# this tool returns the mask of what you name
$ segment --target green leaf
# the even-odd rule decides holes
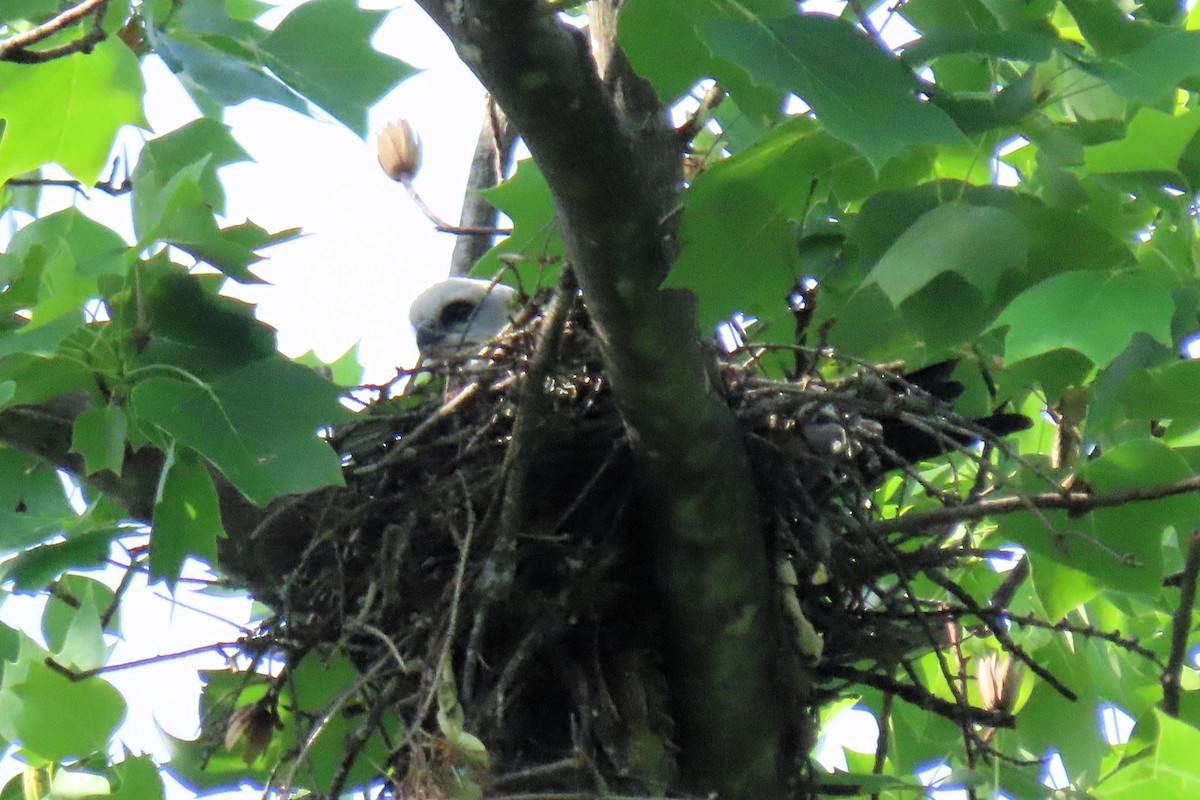
[[[244,41],[222,34],[197,34],[178,27],[163,28],[176,9],[175,3],[146,3],[141,7],[147,18],[146,32],[150,45],[177,76],[206,115],[219,118],[225,108],[254,98],[275,103],[302,113],[307,109],[303,99],[266,70],[255,48],[256,41]],[[168,20],[159,19],[158,7]]]
[[[257,250],[295,238],[298,228],[271,234],[251,221],[220,229],[211,208],[206,205],[190,204],[174,209],[157,233],[158,238],[188,253],[198,260],[209,264],[242,284],[265,283],[247,269],[250,265],[262,259]]]
[[[1034,590],[1048,620],[1054,621],[1061,620],[1064,616],[1100,594],[1104,588],[1096,579],[1059,561],[1044,557],[1040,552],[1031,551],[1027,554],[1031,567],[1031,580]],[[1008,530],[1002,526],[1000,530],[1007,534]]]
[[[739,310],[763,319],[786,314],[786,296],[799,274],[800,256],[796,240],[797,227],[813,194],[813,181],[828,181],[851,159],[867,170],[866,165],[844,144],[820,132],[810,120],[799,119],[781,125],[743,153],[718,162],[700,175],[686,194],[686,209],[679,239],[684,247],[672,269],[666,285],[686,287],[697,293],[701,325],[711,326]]]
[[[137,59],[123,43],[111,38],[97,44],[90,54],[77,54],[36,65],[0,63],[0,103],[6,122],[0,144],[0,182],[50,163],[58,164],[86,185],[94,183],[105,168],[117,129],[126,124],[146,126],[140,100],[145,90]]]
[[[513,231],[483,256],[471,270],[473,276],[490,278],[500,272],[504,265],[503,254],[523,254],[529,259],[516,261],[514,283],[530,287],[553,284],[561,267],[560,261],[566,254],[558,231],[553,201],[544,177],[534,161],[530,159],[520,162],[513,176],[493,189],[480,193],[513,221]]]
[[[0,735],[20,743],[25,750],[49,761],[83,758],[106,750],[111,737],[125,716],[125,704],[118,691],[97,676],[74,681],[47,666],[45,662],[50,654],[22,635],[19,659],[5,669],[0,691]]]
[[[108,557],[112,541],[125,532],[113,526],[75,535],[64,541],[41,545],[25,551],[6,565],[5,575],[14,581],[14,592],[31,592],[43,589],[68,570],[102,567]]]
[[[61,484],[54,471],[43,466],[39,461],[12,450],[0,450],[0,551],[13,551],[38,542],[56,532],[75,518],[75,514],[68,504]]]
[[[211,564],[216,564],[218,538],[224,535],[216,490],[206,467],[196,454],[184,448],[175,448],[170,452],[154,508],[150,546],[150,576],[152,580],[165,579],[172,590],[178,580],[184,561],[191,555]]]
[[[1200,394],[1195,390],[1200,384],[1200,361],[1185,359],[1140,372],[1124,381],[1117,389],[1117,398],[1128,417],[1146,420],[1170,418],[1186,418],[1200,416]]]
[[[146,325],[151,336],[139,354],[139,364],[148,369],[168,364],[205,380],[210,380],[261,359],[276,357],[274,331],[254,318],[254,307],[216,294],[219,283],[188,275],[174,265],[154,261],[142,265],[140,272],[144,288],[141,301],[115,310],[114,316],[132,327]]]
[[[905,47],[902,54],[902,60],[914,68],[918,68],[944,56],[955,54],[975,54],[1017,62],[1036,63],[1048,60],[1054,51],[1061,48],[1071,47],[1071,44],[1047,33],[1015,30],[981,30],[962,27],[937,27],[924,30],[919,40]]]
[[[83,600],[73,616],[63,638],[62,646],[54,653],[55,658],[61,665],[77,671],[84,671],[98,668],[106,662],[112,649],[105,641],[99,611],[96,606],[94,596],[88,596]]]
[[[293,10],[262,43],[263,52],[268,56],[267,64],[283,81],[364,138],[367,134],[367,109],[397,84],[416,70],[399,60],[376,51],[369,42],[385,16],[384,12],[360,10],[353,0],[314,0]]]
[[[363,368],[359,360],[359,352],[361,343],[356,343],[339,357],[330,362],[323,361],[311,350],[292,360],[298,363],[318,371],[328,370],[327,375],[334,384],[344,388],[357,386],[362,382]]]
[[[71,451],[83,456],[87,475],[106,469],[120,476],[123,466],[128,427],[127,417],[123,409],[113,404],[99,408],[87,409],[77,416],[73,425]]]
[[[1084,170],[1105,173],[1162,171],[1175,172],[1178,168],[1184,151],[1200,129],[1200,111],[1194,110],[1178,115],[1169,114],[1150,108],[1142,108],[1129,123],[1127,135],[1120,140],[1085,148]]]
[[[218,214],[225,212],[225,192],[217,173],[220,167],[249,160],[250,156],[233,137],[227,126],[213,119],[201,118],[146,143],[139,155],[132,177],[136,214],[146,226],[148,216],[152,217],[143,205],[148,198],[160,192],[175,175],[194,164],[203,162],[203,166],[196,178],[200,200]],[[190,9],[196,3],[190,2],[183,8]]]
[[[1152,756],[1131,761],[1097,787],[1094,795],[1105,800],[1161,800],[1166,797],[1188,797],[1200,792],[1200,761],[1194,756],[1200,747],[1200,731],[1186,722],[1170,717],[1157,708],[1154,712],[1154,720],[1157,724],[1157,735]],[[1139,721],[1139,731],[1148,726]]]
[[[251,501],[263,505],[283,494],[304,492],[343,482],[339,460],[331,447],[315,435],[319,428],[349,418],[350,413],[339,404],[337,388],[310,370],[277,356],[246,365],[208,384],[155,376],[139,382],[131,393],[130,416],[142,423],[148,423],[203,455],[223,472]]]
[[[1025,291],[1014,300],[995,322],[997,327],[1010,326],[1005,338],[1005,359],[1011,363],[1059,349],[1071,349],[1083,354],[1099,367],[1105,366],[1124,350],[1135,333],[1143,331],[1163,343],[1170,343],[1170,323],[1174,305],[1169,293],[1159,286],[1132,274],[1102,276],[1092,272],[1072,272],[1050,278]]]
[[[9,313],[22,309],[30,309],[31,321],[18,329],[32,343],[38,339],[30,334],[64,316],[75,314],[76,324],[86,303],[99,294],[98,282],[106,275],[124,275],[127,269],[126,258],[129,248],[123,238],[113,230],[91,219],[75,208],[69,208],[35,220],[15,234],[6,252],[0,255],[0,280],[7,285],[0,299],[0,308]],[[52,337],[61,340],[63,333],[73,329],[72,325],[55,329]]]
[[[1095,578],[1103,588],[1150,594],[1160,591],[1163,572],[1163,537],[1167,529],[1188,530],[1200,520],[1200,511],[1190,497],[1182,496],[1094,510],[1083,516],[1073,517],[1058,511],[1045,511],[1037,515],[1023,513],[1009,516],[1000,522],[1000,534],[1031,551]],[[1182,480],[1193,473],[1182,456],[1156,440],[1140,439],[1121,444],[1104,452],[1102,456],[1081,468],[1081,474],[1098,492],[1120,490]],[[1065,604],[1060,600],[1054,604],[1060,608]]]
[[[622,7],[618,22],[618,40],[626,56],[637,73],[651,82],[664,105],[671,105],[703,78],[719,77],[723,89],[730,92],[738,105],[757,123],[778,119],[782,108],[783,92],[756,86],[739,66],[712,55],[699,34],[698,27],[707,22],[719,20],[733,21],[745,20],[748,15],[765,18],[787,16],[795,13],[795,6],[786,0],[630,0]]]
[[[112,606],[116,598],[115,592],[100,581],[81,575],[65,575],[47,601],[41,620],[41,629],[46,642],[53,651],[61,651],[66,645],[68,634],[74,624],[78,610],[88,603],[94,608],[107,610]],[[117,633],[119,629],[118,615],[114,614],[105,627],[108,633]]]
[[[1023,268],[1027,257],[1028,237],[1024,226],[1018,218],[1003,209],[948,202],[929,211],[908,228],[883,255],[867,278],[879,286],[895,305],[907,299],[940,274],[948,272],[957,275],[980,291],[986,301],[990,301],[1005,273]]]
[[[918,100],[914,78],[898,60],[883,51],[868,37],[846,21],[818,14],[808,14],[791,18],[761,22],[715,21],[700,25],[702,36],[716,55],[742,65],[756,81],[782,91],[795,93],[811,106],[819,121],[830,133],[856,146],[877,169],[908,146],[921,143],[967,145],[967,139],[942,110]]]
[[[1121,96],[1145,103],[1156,103],[1187,78],[1200,75],[1200,31],[1163,28],[1154,30],[1153,36],[1140,48],[1095,65],[1080,63],[1080,67],[1101,78]]]
[[[53,14],[59,10],[59,4],[54,0],[6,0],[3,9],[3,14],[0,19],[6,22],[12,22],[20,20],[40,21],[42,17]]]
[[[146,755],[134,757],[126,754],[125,760],[111,767],[118,785],[110,794],[108,800],[164,800],[164,785],[157,766],[151,757]]]

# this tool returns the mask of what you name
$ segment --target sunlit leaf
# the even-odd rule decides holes
[[[1005,356],[1011,363],[1060,349],[1071,349],[1083,354],[1098,366],[1105,366],[1126,347],[1134,333],[1145,332],[1161,342],[1169,342],[1173,303],[1169,294],[1158,285],[1132,275],[1101,276],[1095,273],[1073,272],[1050,278],[1024,292],[1013,301],[997,320],[997,326],[1008,326],[1005,342]]]
[[[1200,111],[1192,111],[1179,115],[1172,115],[1150,108],[1143,108],[1130,122],[1126,136],[1121,140],[1085,148],[1085,169],[1102,172],[1175,171],[1186,147],[1200,129]]]
[[[123,124],[146,126],[141,103],[144,85],[136,57],[119,41],[107,38],[86,55],[82,53],[36,65],[0,63],[0,105],[6,122],[0,144],[0,183],[13,176],[53,162],[60,165],[87,186],[95,182],[105,168],[115,134]]]
[[[125,704],[117,690],[97,676],[74,681],[44,663],[49,655],[31,640],[22,637],[19,661],[6,667],[0,690],[0,735],[18,742],[31,753],[53,761],[84,757],[107,750],[109,739],[125,715]]]

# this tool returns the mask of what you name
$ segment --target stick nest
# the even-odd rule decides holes
[[[543,792],[663,793],[673,785],[675,743],[661,652],[664,628],[644,536],[640,533],[629,442],[582,311],[575,309],[557,334],[555,355],[545,373],[530,373],[544,321],[539,315],[470,356],[423,365],[423,376],[402,396],[370,402],[356,422],[332,433],[331,443],[343,456],[346,487],[295,499],[286,511],[293,523],[282,555],[286,579],[252,590],[275,610],[257,639],[292,663],[305,655],[344,652],[363,677],[359,698],[379,727],[392,718],[389,755],[376,774],[400,796],[447,796],[463,781],[494,796]],[[1003,446],[991,433],[893,370],[841,361],[824,352],[798,351],[799,377],[774,379],[781,357],[756,351],[713,357],[713,379],[741,423],[753,463],[778,585],[782,654],[805,665],[809,711],[851,687],[872,686],[961,721],[1000,726],[1012,721],[1000,703],[984,709],[944,701],[897,677],[916,658],[935,650],[952,655],[966,631],[956,620],[969,617],[977,634],[992,635],[989,612],[949,580],[950,568],[985,557],[963,525],[915,534],[872,534],[881,508],[901,500],[924,505],[968,503],[992,490],[1002,478]],[[905,430],[946,454],[918,468],[890,445]],[[346,765],[326,788],[335,795],[343,788],[361,736],[346,742]],[[537,394],[537,418],[518,422]]]

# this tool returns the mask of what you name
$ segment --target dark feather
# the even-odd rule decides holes
[[[884,445],[906,463],[915,463],[945,454],[955,447],[967,447],[982,438],[984,433],[994,437],[1001,437],[1031,428],[1032,420],[1021,414],[1002,412],[998,410],[989,415],[971,421],[982,431],[980,436],[965,434],[948,434],[943,438],[896,419],[881,420]],[[935,402],[948,405],[962,395],[965,389],[962,383],[950,379],[958,364],[958,359],[949,359],[905,373],[893,388],[902,393],[913,393],[914,388],[932,398]]]

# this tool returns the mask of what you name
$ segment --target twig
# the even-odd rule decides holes
[[[1179,711],[1182,669],[1187,652],[1187,639],[1192,627],[1191,623],[1197,588],[1197,577],[1200,572],[1200,531],[1193,531],[1188,539],[1185,564],[1180,583],[1180,601],[1173,615],[1171,645],[1168,661],[1160,679],[1163,690],[1163,709],[1166,714],[1177,718]]]
[[[63,664],[50,657],[45,658],[46,666],[74,682],[81,681],[99,675],[191,656],[229,647],[238,647],[244,649],[247,643],[244,639],[239,641],[215,643],[169,654],[160,655],[84,670],[76,670]]]
[[[981,500],[972,504],[910,513],[891,519],[874,521],[861,525],[860,531],[867,534],[884,534],[896,532],[918,533],[923,530],[952,523],[981,519],[988,516],[1008,514],[1035,509],[1054,509],[1065,510],[1074,517],[1097,509],[1121,506],[1129,503],[1156,500],[1172,496],[1200,491],[1200,475],[1171,483],[1158,484],[1094,493],[1076,491],[1043,493],[1030,496],[1018,495]]]
[[[878,717],[879,732],[877,738],[872,773],[881,776],[886,762],[889,746],[891,717],[894,694],[885,690],[882,695],[882,705]],[[873,793],[870,800],[880,800],[880,793]]]
[[[971,721],[990,727],[1014,728],[1016,719],[1007,711],[982,709],[971,706],[964,707],[935,696],[919,686],[898,681],[888,676],[859,670],[847,666],[823,664],[816,669],[821,676],[837,678],[869,686],[892,694],[896,697],[924,710],[932,712],[955,722],[964,715]]]
[[[80,181],[68,179],[32,178],[9,178],[4,184],[11,186],[30,186],[70,188],[80,194],[86,194],[87,187]],[[93,184],[91,187],[111,196],[119,196],[130,192],[133,188],[131,181],[127,177],[117,184],[111,179]]]
[[[23,33],[14,35],[0,42],[0,60],[27,64],[40,63],[79,52],[87,53],[106,36],[101,25],[109,0],[83,0],[76,5],[67,9],[43,23]],[[45,40],[92,13],[96,14],[91,29],[77,40],[45,51],[31,51],[26,48]]]
[[[483,226],[460,226],[451,224],[442,218],[431,208],[425,203],[413,185],[411,179],[406,178],[400,181],[420,211],[434,224],[436,231],[466,236],[491,235],[508,235],[512,234],[512,229]]]
[[[987,613],[990,609],[981,608],[973,597],[950,579],[934,570],[929,570],[925,574],[929,579],[946,590],[974,613],[988,622],[988,628],[994,637],[1004,650],[1025,664],[1032,672],[1045,681],[1063,697],[1073,702],[1078,701],[1078,696],[1047,669],[1033,658],[1012,638],[996,616],[987,617]]]

